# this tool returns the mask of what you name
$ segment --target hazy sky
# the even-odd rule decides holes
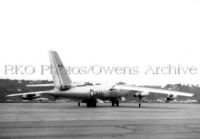
[[[41,64],[49,65],[48,50],[57,50],[65,66],[91,66],[91,65],[132,67],[136,66],[139,67],[139,73],[136,75],[110,75],[106,74],[96,75],[92,74],[78,75],[70,75],[73,81],[113,82],[122,81],[134,84],[160,84],[173,83],[200,84],[200,52],[199,48],[200,44],[200,1],[198,0],[139,0],[135,1],[131,0],[103,0],[99,1],[89,0],[58,1],[54,0],[14,1],[9,0],[7,1],[0,1],[0,74],[1,78],[34,79],[51,79],[51,74],[45,74],[41,76],[39,72],[30,75],[24,74],[5,74],[5,65],[32,65],[39,69]],[[167,66],[170,64],[174,66],[182,65],[184,69],[192,66],[198,68],[195,74],[190,73],[177,75],[167,75],[163,74],[155,75],[149,74],[145,76],[144,72],[149,65],[158,66]]]

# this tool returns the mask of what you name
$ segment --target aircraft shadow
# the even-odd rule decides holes
[[[110,108],[115,109],[119,109],[117,108],[122,109],[128,109],[126,108],[134,109],[132,108],[137,109],[183,109],[179,107],[180,108],[176,107],[169,107],[163,106],[165,107],[159,106],[154,106],[156,107],[152,106],[141,106],[140,108],[136,105],[131,105],[133,106],[127,105],[129,106],[123,105],[122,105],[118,107],[113,107],[109,105],[98,105],[95,107],[88,107],[85,105],[83,105],[79,107],[77,106],[73,107],[73,106],[70,108],[76,108],[74,107],[78,108],[82,108],[95,109],[103,108],[106,109],[112,109]]]

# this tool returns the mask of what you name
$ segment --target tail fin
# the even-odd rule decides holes
[[[57,88],[62,89],[66,89],[70,87],[71,83],[72,83],[66,70],[57,52],[55,51],[49,51],[50,60],[52,68],[53,79],[54,83],[54,87]]]

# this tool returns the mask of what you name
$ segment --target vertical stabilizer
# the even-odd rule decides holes
[[[58,54],[56,51],[49,51],[50,60],[52,68],[52,72],[54,84],[54,87],[61,89],[66,89],[70,87],[71,83],[71,79],[70,79],[68,74]]]

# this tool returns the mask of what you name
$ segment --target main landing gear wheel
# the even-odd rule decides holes
[[[139,105],[139,109],[141,106],[142,97],[141,96],[137,97],[140,99],[138,101]]]
[[[96,103],[96,99],[92,100],[94,99],[87,101],[86,105],[87,103],[87,107],[96,107],[97,101]]]
[[[116,104],[116,107],[119,107],[119,100],[112,100],[112,106],[113,108]]]
[[[80,102],[78,102],[78,107],[80,107]]]

